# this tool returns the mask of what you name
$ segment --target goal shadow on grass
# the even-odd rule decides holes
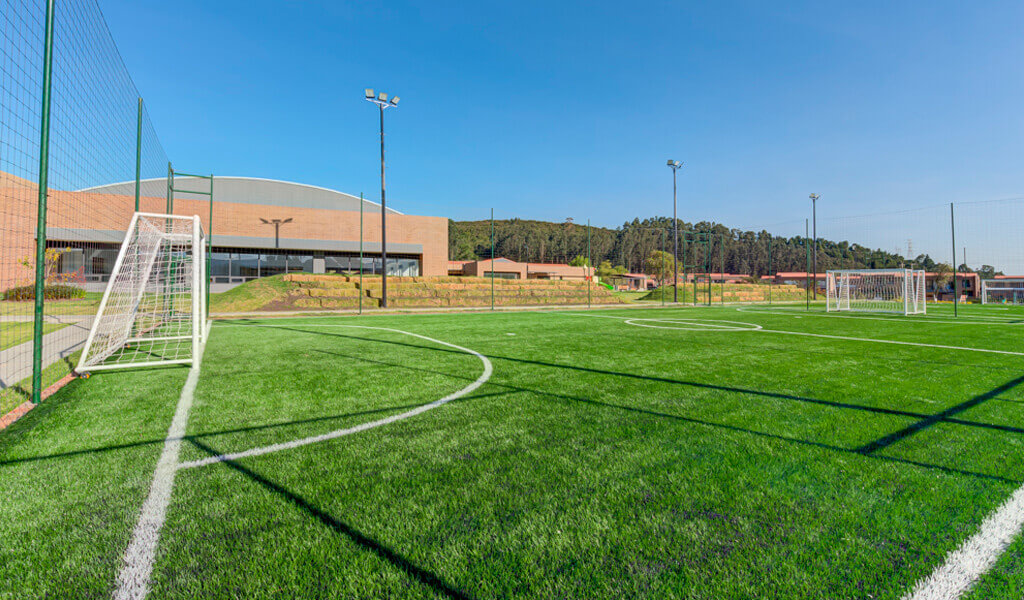
[[[421,583],[429,587],[441,596],[455,600],[473,600],[471,596],[447,583],[437,574],[414,564],[407,558],[391,548],[314,505],[307,499],[234,460],[227,459],[220,462],[271,492],[279,496],[285,501],[306,514],[337,534],[343,536],[361,548],[376,555]],[[223,454],[195,439],[185,438],[196,448],[212,456],[220,456]]]
[[[1017,377],[997,387],[934,415],[832,401],[795,395],[628,373],[490,354],[485,354],[488,358],[526,364],[664,383],[721,392],[743,394],[865,412],[918,419],[914,424],[856,448],[850,448],[739,427],[644,409],[607,403],[585,398],[521,387],[489,381],[487,385],[503,387],[508,389],[609,407],[743,433],[875,459],[933,469],[943,472],[1019,484],[1019,480],[1007,477],[888,456],[877,455],[877,451],[891,446],[908,437],[941,423],[945,423],[1024,435],[1024,428],[961,419],[956,416],[1024,383],[1024,376]],[[258,326],[316,335],[365,341],[366,338],[337,333],[274,325],[259,324]],[[401,341],[377,339],[380,343],[445,352],[456,352],[452,350]],[[420,370],[416,367],[327,351],[323,351],[356,360],[409,369]]]

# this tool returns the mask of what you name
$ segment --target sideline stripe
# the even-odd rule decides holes
[[[975,534],[947,556],[945,562],[926,578],[918,582],[913,591],[904,596],[904,600],[953,600],[960,597],[984,574],[995,564],[1024,526],[1024,485],[992,514],[985,519]]]
[[[149,494],[143,506],[131,540],[125,552],[122,568],[119,573],[117,586],[112,595],[113,600],[140,600],[148,594],[156,548],[173,488],[179,453],[198,381],[205,344],[202,344],[182,390],[173,420],[170,425],[163,450],[155,470]]]
[[[493,374],[493,367],[489,359],[476,351],[453,344],[421,335],[396,329],[378,327],[347,325],[332,325],[326,324],[321,326],[349,327],[387,331],[407,335],[456,349],[479,358],[484,366],[483,373],[473,382],[460,390],[433,402],[418,407],[409,411],[371,422],[318,435],[291,441],[251,449],[245,451],[215,456],[179,464],[178,469],[186,469],[286,450],[343,437],[413,417],[473,392],[485,383]]]

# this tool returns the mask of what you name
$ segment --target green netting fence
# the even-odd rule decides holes
[[[0,243],[0,416],[27,402],[37,402],[69,375],[96,311],[108,272],[138,200],[143,210],[160,210],[163,200],[137,193],[137,180],[165,178],[168,161],[138,91],[114,43],[98,4],[92,0],[0,0]]]

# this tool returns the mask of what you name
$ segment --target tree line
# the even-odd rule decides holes
[[[788,237],[774,236],[766,231],[751,231],[729,228],[722,224],[704,221],[693,223],[679,221],[680,246],[677,255],[680,266],[690,270],[746,274],[754,277],[782,271],[807,271],[812,242],[804,236]],[[561,223],[519,219],[494,220],[494,256],[524,262],[581,264],[588,255],[588,227],[569,219]],[[589,256],[594,266],[606,261],[629,272],[642,272],[652,252],[664,250],[673,255],[672,219],[664,216],[630,221],[615,229],[591,226],[589,236]],[[848,241],[836,241],[819,238],[817,256],[818,272],[835,269],[908,267],[935,270],[942,264],[925,255],[910,258],[885,250],[872,248]],[[449,260],[477,260],[491,257],[491,221],[449,221]],[[959,265],[959,271],[971,271],[964,265]]]

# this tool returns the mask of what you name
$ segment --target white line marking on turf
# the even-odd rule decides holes
[[[960,597],[985,573],[995,564],[1024,526],[1024,487],[1021,487],[993,513],[985,519],[975,534],[947,556],[945,562],[929,576],[918,583],[912,592],[904,596],[904,600],[953,600]]]
[[[456,349],[479,358],[484,366],[483,372],[478,379],[460,390],[433,402],[399,414],[355,426],[301,439],[260,447],[244,451],[219,455],[180,464],[178,469],[186,469],[281,451],[339,438],[410,418],[440,406],[470,393],[482,386],[492,375],[493,367],[489,359],[476,351],[453,344],[421,335],[396,329],[377,327],[350,325],[321,324],[317,326],[333,327],[346,327],[387,331],[414,337]],[[310,326],[296,324],[297,327]]]
[[[903,341],[877,339],[814,333],[764,329],[760,329],[761,332],[814,337],[833,339],[879,343],[933,348],[999,354],[1020,356],[1024,356],[1024,352],[1017,352],[1001,350],[976,348]]]
[[[977,348],[932,344],[927,343],[866,338],[804,332],[799,332],[758,328],[740,331],[757,331],[761,332],[824,338],[898,345],[903,345],[975,352],[1020,356],[1024,356],[1024,352],[1018,352],[1001,350]],[[617,318],[628,324],[639,325],[635,323],[629,323],[633,318],[624,316],[592,315],[581,313],[564,313],[576,316],[589,316],[605,318]],[[656,319],[649,319],[656,322]]]
[[[987,325],[1024,326],[1024,320],[998,316],[966,315],[955,320],[942,315],[917,315],[910,317],[895,315],[891,317],[847,315],[841,315],[830,313],[803,312],[799,315],[792,314],[798,309],[763,309],[756,307],[737,307],[736,311],[759,314],[770,314],[798,318],[805,316],[828,318],[839,318],[861,320],[873,320],[900,323]]]
[[[140,516],[124,556],[116,587],[112,595],[114,600],[142,600],[148,593],[156,548],[173,488],[177,462],[199,376],[204,346],[201,345],[193,365],[189,372],[165,441],[165,445],[156,467],[148,496],[142,507]]]
[[[628,319],[623,323],[643,327],[691,331],[749,331],[761,329],[760,325],[750,323],[720,320],[700,319]],[[648,324],[646,323],[666,323],[672,325],[684,325],[682,326],[671,326]]]

